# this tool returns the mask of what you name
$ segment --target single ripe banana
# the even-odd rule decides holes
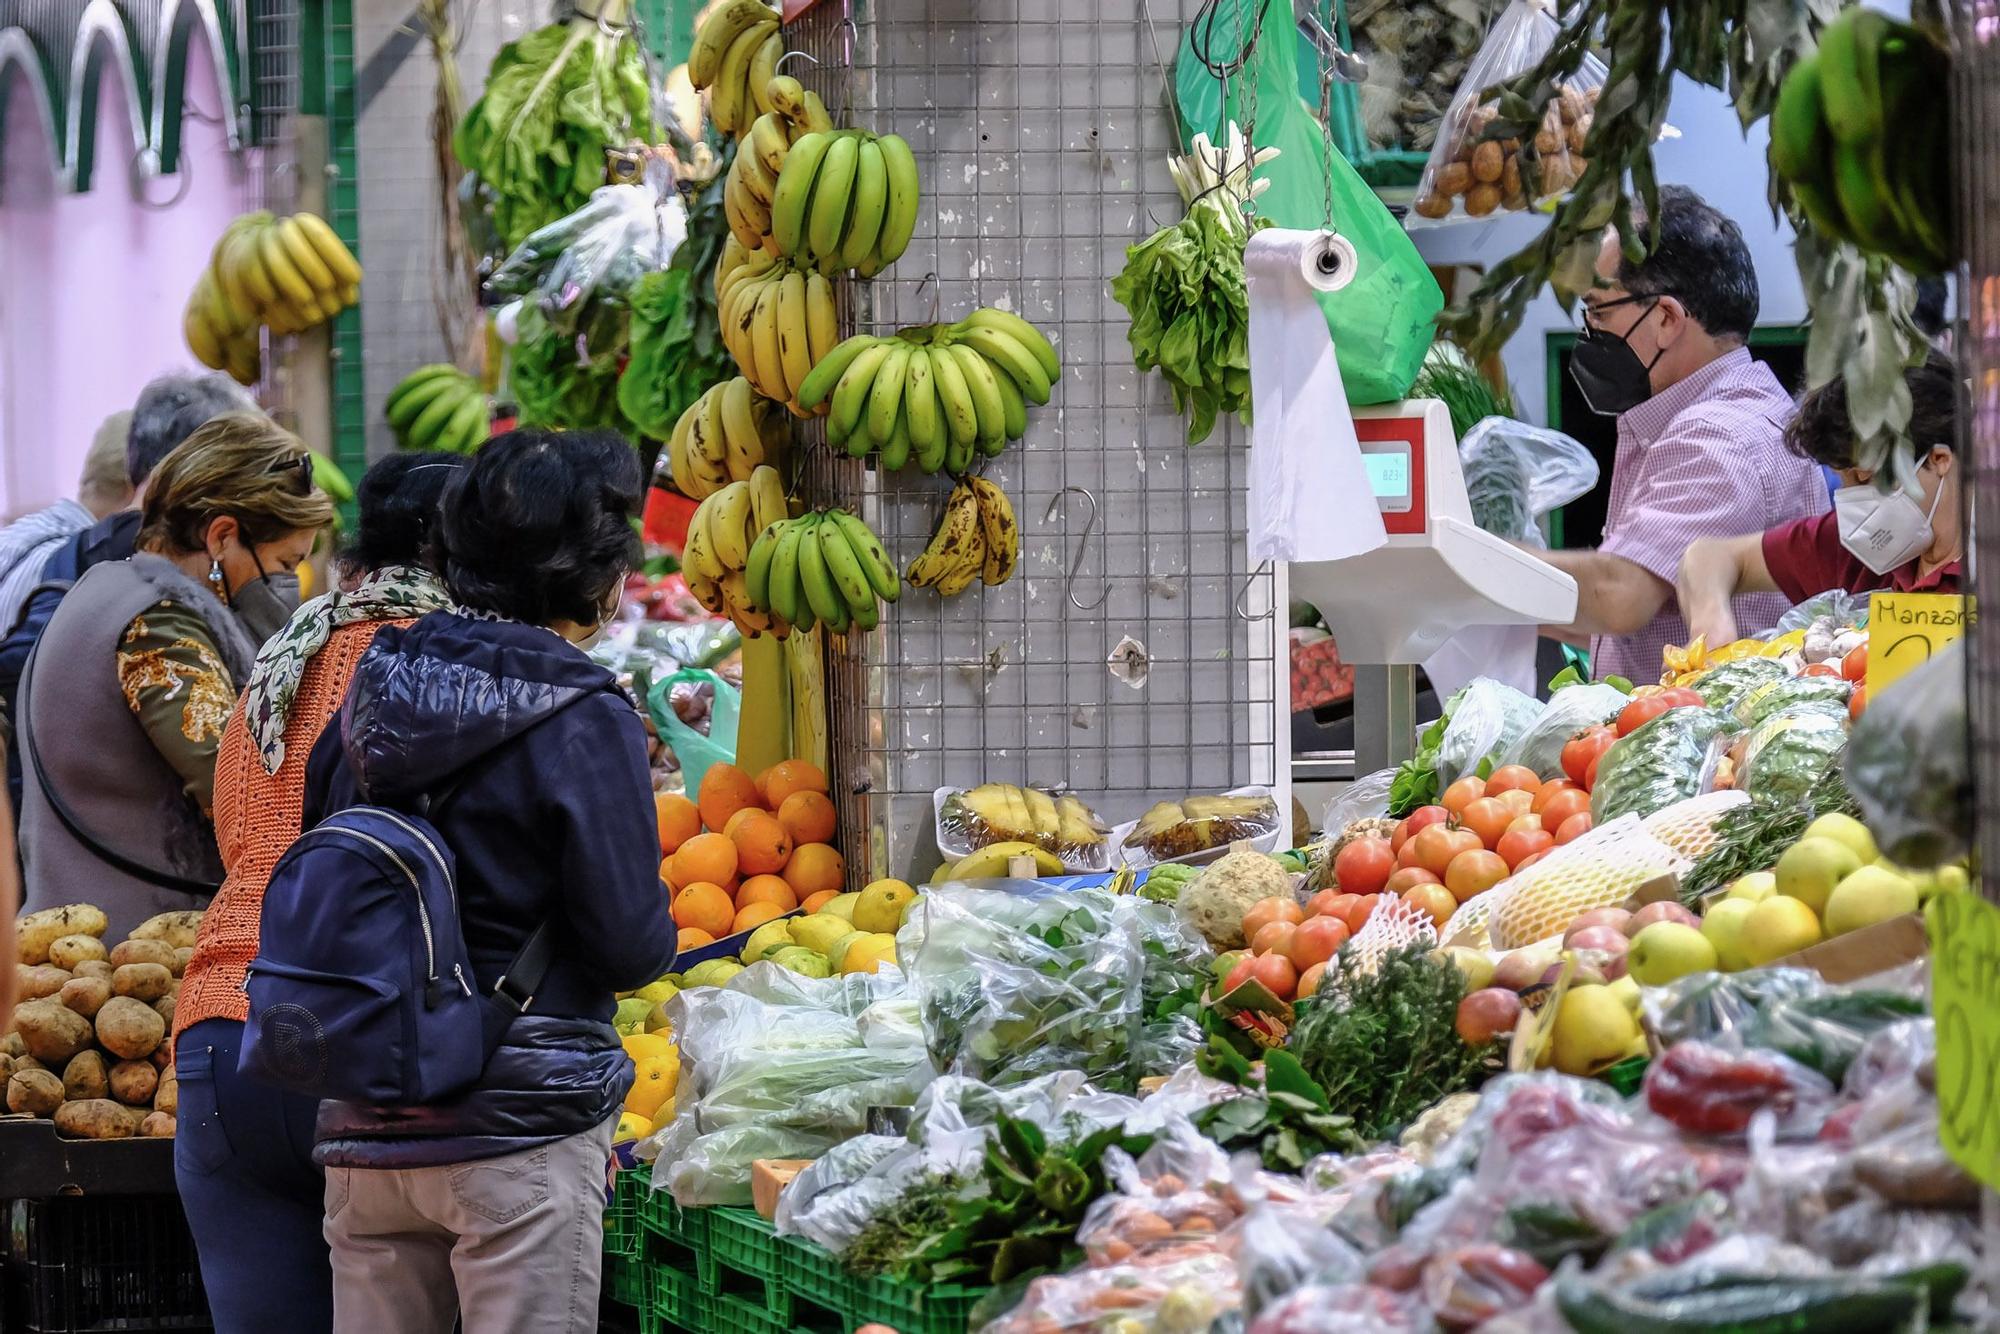
[[[982,581],[989,586],[1003,584],[1013,575],[1019,554],[1019,531],[1012,505],[1005,493],[995,484],[981,477],[972,477],[968,482],[975,496],[985,548],[982,566]]]

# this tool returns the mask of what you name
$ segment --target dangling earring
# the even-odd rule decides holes
[[[224,580],[223,574],[220,567],[219,559],[212,558],[211,565],[207,578],[219,596]]]

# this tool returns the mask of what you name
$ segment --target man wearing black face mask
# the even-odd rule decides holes
[[[1572,357],[1572,374],[1593,410],[1617,417],[1618,437],[1602,543],[1594,550],[1552,551],[1543,557],[1577,578],[1577,620],[1550,633],[1591,646],[1593,671],[1648,683],[1659,679],[1664,647],[1687,641],[1687,626],[1674,599],[1674,582],[1683,554],[1696,539],[1757,531],[1826,511],[1829,497],[1817,467],[1786,450],[1782,435],[1793,404],[1773,375],[1744,346],[1757,315],[1758,290],[1747,247],[1736,225],[1682,186],[1660,190],[1660,243],[1642,265],[1625,260],[1615,229],[1607,231],[1596,266],[1600,286],[1581,299],[1583,331]],[[1766,594],[1736,598],[1737,619],[1744,625],[1773,624],[1788,606],[1781,596]]]

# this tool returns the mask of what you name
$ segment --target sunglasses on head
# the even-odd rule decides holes
[[[314,484],[312,456],[308,453],[273,465],[269,470],[271,475],[292,474],[287,480],[295,494],[305,496],[311,493]]]

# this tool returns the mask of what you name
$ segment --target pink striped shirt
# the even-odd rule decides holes
[[[1625,557],[1672,585],[1685,549],[1696,539],[1757,533],[1794,519],[1815,516],[1831,508],[1826,485],[1818,466],[1787,451],[1781,433],[1795,406],[1767,367],[1738,347],[1617,418],[1617,442],[1601,552]],[[1642,684],[1660,680],[1664,647],[1687,642],[1687,627],[1672,596],[1646,628],[1631,636],[1599,636],[1592,644],[1592,665],[1597,676],[1617,674]],[[1745,634],[1771,627],[1790,605],[1781,594],[1756,594],[1734,599],[1735,614]]]

